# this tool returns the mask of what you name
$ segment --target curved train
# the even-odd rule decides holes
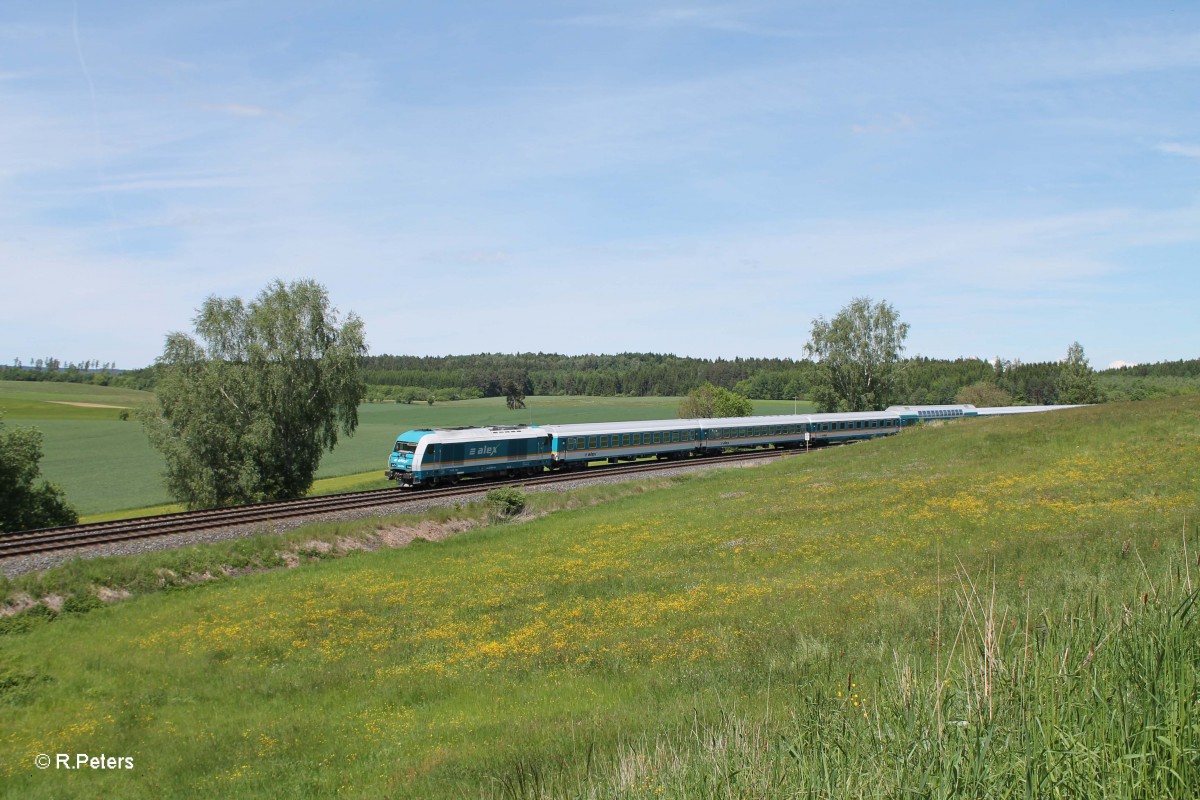
[[[614,463],[644,458],[674,459],[738,449],[770,447],[790,449],[814,447],[891,435],[922,422],[948,420],[995,414],[1043,411],[1067,406],[1038,406],[986,409],[964,405],[893,406],[883,411],[720,418],[458,428],[409,430],[397,438],[384,475],[404,487],[425,487],[457,483],[461,478],[486,475],[533,476],[546,471],[582,469],[592,462]]]

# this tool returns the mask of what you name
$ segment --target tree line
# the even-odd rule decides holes
[[[819,371],[815,360],[778,358],[703,359],[651,353],[572,356],[547,353],[483,354],[439,357],[372,355],[361,358],[362,375],[368,402],[439,402],[509,395],[505,388],[517,387],[523,395],[639,396],[683,396],[706,383],[754,399],[813,399]],[[1065,363],[973,358],[935,359],[918,355],[900,359],[896,401],[907,404],[944,404],[959,401],[960,392],[979,383],[996,386],[1012,403],[1053,404],[1059,401],[1059,385]],[[1200,358],[1094,371],[1105,399],[1113,401],[1138,400],[1200,392]],[[159,380],[160,366],[113,372],[46,357],[40,369],[18,364],[0,368],[0,380],[75,382],[153,391]]]
[[[683,396],[705,384],[753,399],[772,400],[815,399],[820,381],[819,363],[811,359],[759,359],[709,360],[652,354],[569,356],[546,354],[481,354],[472,356],[428,357],[367,356],[362,367],[369,401],[420,402],[506,396],[505,385],[515,383],[524,395],[639,396]],[[958,393],[978,383],[992,384],[1004,392],[1001,403],[1054,404],[1060,402],[1060,388],[1065,362],[1023,363],[1015,360],[939,359],[916,356],[897,360],[894,402],[906,404],[942,404],[959,402]],[[1141,379],[1141,396],[1127,397],[1121,388],[1135,379],[1118,375],[1109,382],[1101,381],[1106,393],[1125,400],[1200,390],[1200,373],[1193,379],[1175,379],[1175,388],[1153,379]],[[390,366],[400,358],[410,362],[404,369],[380,368],[380,363]],[[1115,371],[1104,371],[1095,374],[1104,377]]]

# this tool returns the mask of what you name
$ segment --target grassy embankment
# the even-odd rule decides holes
[[[896,796],[1188,796],[1200,782],[1197,612],[1184,599],[1198,575],[1196,519],[1200,497],[1200,401],[1191,398],[925,428],[882,441],[820,452],[775,465],[680,480],[677,486],[456,538],[143,597],[7,635],[0,661],[0,780],[12,796],[345,796],[497,797]],[[133,756],[133,772],[38,771],[33,757],[61,752]]]
[[[162,458],[149,445],[132,409],[153,401],[150,393],[79,384],[0,381],[0,411],[6,424],[37,426],[44,434],[42,470],[43,477],[64,487],[68,502],[80,512],[86,522],[178,510],[161,484]],[[360,426],[353,437],[343,438],[338,447],[324,458],[312,492],[318,494],[386,487],[390,484],[381,476],[396,434],[412,428],[496,424],[607,421],[675,416],[679,398],[628,398],[532,397],[526,410],[508,410],[503,398],[441,403],[433,405],[365,404],[360,407]],[[790,413],[795,405],[790,401],[757,401],[756,413]],[[802,412],[812,405],[801,403]],[[130,418],[121,420],[123,410]]]

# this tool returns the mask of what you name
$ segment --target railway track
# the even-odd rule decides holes
[[[475,481],[459,486],[427,490],[407,491],[391,488],[201,511],[166,514],[115,521],[37,530],[0,535],[0,559],[10,558],[146,538],[320,515],[339,511],[396,505],[423,500],[449,498],[480,493],[501,486],[540,486],[578,480],[592,476],[622,476],[641,473],[651,473],[683,466],[702,466],[749,460],[767,459],[801,451],[768,450],[701,457],[685,460],[669,460],[597,467],[582,471],[554,473],[535,478]]]

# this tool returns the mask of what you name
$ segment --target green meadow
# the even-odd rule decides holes
[[[560,510],[409,547],[329,558],[317,546],[299,568],[190,583],[172,569],[170,591],[154,591],[153,576],[169,575],[154,556],[63,567],[59,574],[118,589],[141,575],[134,598],[103,607],[84,592],[68,597],[59,615],[35,608],[6,622],[0,650],[0,788],[14,798],[109,796],[581,798],[808,797],[1186,797],[1200,787],[1200,637],[1196,637],[1196,582],[1200,580],[1200,397],[922,427],[884,440],[824,450],[753,468],[723,470],[622,490],[557,496]],[[37,769],[39,753],[132,757],[132,770]],[[313,528],[313,540],[333,541],[414,521],[380,519]],[[178,563],[202,562],[201,548]]]
[[[115,512],[168,510],[171,500],[161,483],[162,459],[149,445],[133,410],[154,400],[147,392],[65,383],[0,381],[0,411],[6,424],[36,426],[44,433],[42,475],[65,489],[68,501],[89,521],[125,515]],[[314,490],[315,494],[389,486],[382,476],[391,447],[398,433],[414,428],[502,424],[557,423],[663,418],[674,418],[679,398],[530,397],[524,410],[509,410],[501,398],[429,404],[365,404],[360,407],[360,424],[354,436],[343,439],[335,450],[324,457]],[[790,413],[795,404],[790,401],[756,401],[756,414]],[[812,410],[810,404],[800,403],[800,411]],[[128,412],[130,419],[121,420],[122,411]]]

